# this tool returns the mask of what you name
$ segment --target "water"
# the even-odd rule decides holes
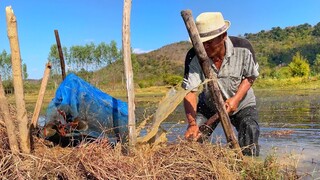
[[[257,101],[257,106],[259,111],[260,117],[261,122],[277,123],[300,124],[310,124],[317,125],[318,129],[320,126],[320,90],[311,89],[313,90],[301,90],[297,91],[293,90],[288,90],[274,91],[264,90],[256,91]]]
[[[257,101],[257,106],[259,113],[261,135],[259,141],[261,150],[260,155],[263,158],[269,155],[275,154],[284,162],[290,163],[297,168],[299,172],[307,173],[310,175],[304,179],[320,178],[320,94],[320,90],[306,90],[296,91],[292,90],[284,91],[276,91],[262,90],[260,91],[256,91]],[[185,119],[183,107],[181,103],[177,108],[167,119],[166,123],[162,124],[163,128],[169,131],[168,140],[170,141],[174,141],[178,138],[182,138],[186,129],[186,123],[177,123],[177,120],[181,120]],[[213,142],[217,140],[225,144],[225,137],[222,127],[218,126],[212,137]],[[288,134],[280,135],[285,132],[289,132]]]
[[[320,178],[320,97],[320,90],[312,89],[314,90],[305,90],[297,91],[293,90],[283,91],[260,91],[256,92],[257,98],[257,104],[260,116],[261,126],[261,135],[260,142],[262,147],[262,151],[265,154],[272,151],[281,156],[284,154],[291,154],[291,157],[283,156],[284,160],[289,160],[298,162],[295,165],[299,171],[309,173],[314,178]],[[292,133],[288,135],[276,136],[272,136],[268,135],[271,131],[292,131]]]

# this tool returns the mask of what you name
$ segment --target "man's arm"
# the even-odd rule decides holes
[[[244,97],[252,85],[255,79],[253,78],[248,77],[244,79],[243,79],[239,86],[238,90],[234,96],[226,100],[226,109],[228,113],[231,113],[237,110],[238,107],[240,102]]]
[[[184,105],[185,111],[189,126],[194,125],[196,125],[196,121],[195,119],[196,115],[197,101],[197,96],[196,92],[192,92],[192,91],[185,96],[184,101]]]
[[[185,134],[185,138],[190,139],[188,138],[198,139],[200,136],[199,132],[199,128],[197,124],[196,123],[196,117],[197,99],[197,94],[198,93],[190,91],[185,97],[184,100],[184,106],[187,119],[189,125],[187,130]]]

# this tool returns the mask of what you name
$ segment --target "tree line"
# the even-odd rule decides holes
[[[314,76],[320,74],[320,22],[313,26],[307,23],[301,25],[283,28],[275,27],[268,31],[263,30],[257,33],[247,33],[243,36],[253,44],[260,66],[261,78],[284,78],[300,76]]]
[[[82,45],[83,46],[78,45],[69,47],[70,48],[63,47],[63,53],[65,58],[67,69],[67,73],[74,72],[86,80],[94,84],[101,81],[108,82],[112,84],[116,84],[120,82],[124,82],[124,68],[122,57],[122,50],[117,48],[117,45],[115,41],[111,41],[110,44],[102,43],[96,45],[93,43]],[[141,87],[153,86],[154,85],[175,84],[179,83],[183,78],[179,75],[181,71],[177,72],[173,62],[169,59],[162,56],[155,58],[151,57],[151,59],[145,60],[139,59],[138,55],[132,53],[131,56],[135,82]],[[52,65],[52,76],[61,75],[60,61],[57,46],[52,44],[48,58]],[[103,73],[103,78],[95,76],[95,73],[101,76]]]
[[[6,50],[3,50],[0,55],[0,74],[1,78],[3,81],[3,85],[5,89],[13,89],[12,76],[12,67],[11,58],[11,54],[7,53]],[[22,63],[22,71],[23,79],[27,79],[28,77],[27,69],[27,65],[24,63]]]
[[[97,45],[93,43],[88,44],[84,45],[76,45],[69,48],[63,47],[63,52],[64,58],[66,62],[66,67],[68,72],[74,72],[85,71],[89,72],[91,71],[95,71],[112,63],[121,58],[121,53],[118,49],[115,41],[111,41],[109,45],[103,42]],[[60,66],[60,62],[58,50],[56,45],[52,45],[50,49],[49,56],[48,58],[51,63],[53,68],[52,71],[53,74],[60,74],[61,70]]]

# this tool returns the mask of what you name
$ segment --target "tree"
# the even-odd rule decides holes
[[[319,36],[320,38],[320,22],[315,25],[313,30],[312,33],[313,36]]]
[[[320,54],[317,54],[316,56],[316,60],[315,58],[313,69],[314,73],[318,74],[319,72],[320,74]]]
[[[4,49],[0,55],[0,75],[1,75],[3,80],[11,80],[12,78],[11,57],[10,53],[9,55]]]
[[[28,78],[27,67],[27,66],[24,62],[23,64],[22,71],[23,75],[23,79],[27,80],[26,79]]]
[[[105,43],[103,42],[101,43],[97,46],[96,47],[94,50],[93,55],[95,59],[96,67],[97,69],[100,65],[104,66],[108,64],[107,60],[108,58],[108,54],[110,47]]]
[[[58,50],[57,45],[52,45],[50,49],[48,60],[51,64],[51,77],[56,77],[60,76],[61,72],[61,68],[59,54]],[[58,85],[58,81],[59,83],[60,78],[52,78],[54,82],[54,87],[55,89]],[[66,55],[65,53],[64,55]]]
[[[109,64],[110,64],[119,59],[120,57],[121,59],[122,52],[119,52],[118,47],[117,49],[117,45],[115,41],[111,41],[110,44],[110,49],[109,60]]]
[[[69,71],[75,72],[84,71],[93,71],[97,70],[114,62],[121,59],[121,51],[118,50],[117,45],[115,41],[111,41],[109,45],[103,42],[97,45],[90,43],[83,46],[81,45],[75,45],[70,47],[69,50],[65,47],[63,49],[65,57]],[[59,56],[56,45],[52,45],[50,51],[48,58],[52,65],[52,74],[60,74],[60,63]]]
[[[309,76],[310,72],[310,67],[307,59],[304,58],[300,53],[301,52],[297,52],[293,57],[292,61],[289,65],[290,69],[292,73],[292,76],[297,77],[302,77]]]
[[[270,31],[272,38],[273,39],[277,41],[280,41],[284,39],[285,38],[285,34],[283,30],[279,27],[273,27],[271,31]]]
[[[305,24],[299,25],[297,27],[297,32],[299,33],[300,37],[304,38],[311,34],[312,32],[312,26],[310,24],[306,23]]]
[[[57,45],[52,45],[50,48],[49,56],[48,59],[51,64],[52,64],[51,74],[52,76],[61,74],[60,61],[59,54],[58,50]]]

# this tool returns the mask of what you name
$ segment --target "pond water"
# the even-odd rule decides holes
[[[260,141],[264,154],[268,153],[272,149],[278,154],[292,154],[291,159],[285,156],[284,159],[289,160],[296,160],[297,164],[296,165],[300,171],[309,173],[314,178],[320,178],[320,97],[320,90],[315,89],[303,90],[298,91],[293,89],[291,90],[283,91],[256,91],[257,99],[257,103],[261,125],[261,136]],[[291,134],[279,136],[269,136],[270,132],[279,131],[291,131]]]
[[[259,141],[261,150],[260,155],[263,158],[269,155],[276,154],[279,158],[279,160],[283,160],[297,167],[298,171],[309,174],[304,179],[320,178],[320,94],[320,90],[306,90],[294,91],[296,90],[278,91],[261,90],[256,92],[261,134]],[[168,137],[169,141],[175,141],[178,137],[182,138],[187,126],[186,123],[177,123],[176,119],[181,120],[185,118],[182,103],[176,109],[167,119],[163,125],[163,129],[167,129],[170,134]],[[223,130],[220,125],[219,125],[212,136],[212,141],[220,141],[225,144],[225,136]],[[174,122],[169,121],[174,120]]]

